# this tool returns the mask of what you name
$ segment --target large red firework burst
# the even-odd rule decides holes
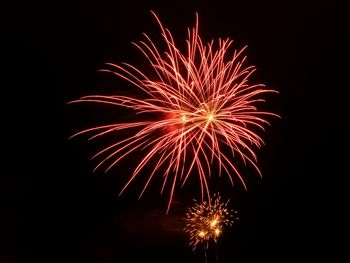
[[[177,183],[185,184],[191,174],[198,174],[203,198],[210,198],[208,178],[211,174],[214,162],[218,168],[217,174],[225,173],[233,185],[235,175],[246,189],[246,186],[242,176],[236,167],[236,161],[240,160],[253,166],[261,176],[254,151],[264,143],[255,130],[263,130],[263,126],[268,123],[263,116],[274,114],[257,110],[256,104],[264,100],[259,95],[275,91],[266,89],[263,84],[251,85],[247,81],[255,70],[254,66],[244,66],[246,57],[242,55],[244,49],[231,51],[232,40],[228,39],[203,43],[198,32],[198,16],[197,14],[195,28],[188,28],[187,49],[184,53],[178,49],[169,30],[163,26],[157,16],[153,13],[160,27],[166,50],[161,52],[148,35],[144,34],[144,40],[134,44],[146,58],[152,72],[147,74],[137,67],[126,63],[118,64],[107,63],[108,69],[102,71],[110,72],[124,79],[139,89],[141,93],[125,96],[117,95],[113,96],[95,95],[83,97],[71,102],[91,102],[126,108],[143,117],[141,121],[122,122],[86,129],[72,136],[90,133],[92,139],[112,133],[116,135],[114,142],[97,153],[93,158],[100,158],[96,168],[104,167],[107,172],[129,154],[136,151],[143,153],[134,171],[120,193],[120,195],[146,166],[152,164],[151,171],[140,196],[141,196],[158,170],[163,176],[162,192],[167,184],[170,183],[169,209]],[[117,134],[126,130],[129,135],[126,139]],[[138,95],[147,95],[146,99]]]

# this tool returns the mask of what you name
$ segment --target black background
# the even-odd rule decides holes
[[[234,227],[226,231],[218,246],[219,262],[260,262],[313,261],[328,259],[332,262],[344,261],[348,231],[347,213],[350,133],[349,125],[349,15],[345,4],[335,1],[133,1],[100,1],[13,1],[0,5],[1,123],[1,158],[0,201],[0,262],[142,262],[204,262],[202,251],[192,252],[187,245],[187,238],[182,230],[182,217],[192,198],[198,194],[189,187],[177,192],[177,198],[169,214],[165,216],[166,196],[159,196],[159,186],[152,186],[141,200],[137,200],[138,188],[133,186],[121,198],[117,195],[130,165],[125,164],[109,174],[92,173],[93,165],[88,159],[97,147],[83,138],[68,140],[69,135],[79,130],[105,120],[89,108],[67,105],[68,101],[93,93],[112,93],[115,88],[125,87],[125,82],[97,71],[106,62],[130,61],[136,65],[141,57],[129,42],[141,40],[142,31],[158,38],[159,30],[150,12],[154,10],[179,42],[186,36],[186,27],[194,25],[195,11],[199,12],[200,32],[204,40],[221,37],[234,39],[236,48],[248,44],[248,61],[259,69],[252,79],[278,90],[280,94],[268,97],[266,108],[281,115],[282,120],[274,119],[264,135],[266,145],[257,153],[264,179],[252,175],[248,193],[238,187],[225,189],[225,196],[231,198],[231,205],[239,210],[241,219]]]

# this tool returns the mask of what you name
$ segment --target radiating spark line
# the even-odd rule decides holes
[[[139,89],[142,98],[137,95],[116,96],[95,95],[85,96],[70,103],[84,102],[104,104],[129,109],[142,117],[143,121],[133,121],[100,126],[77,132],[74,136],[91,133],[90,140],[109,134],[116,134],[116,141],[98,152],[91,159],[101,158],[95,169],[105,167],[106,173],[133,152],[138,151],[144,154],[128,181],[122,189],[120,195],[148,164],[156,162],[140,196],[140,198],[157,172],[163,172],[163,182],[161,192],[170,184],[170,191],[167,211],[168,211],[178,182],[183,186],[195,171],[199,177],[202,199],[210,199],[210,188],[208,180],[212,173],[212,168],[215,163],[220,175],[225,173],[233,185],[235,174],[245,189],[247,187],[235,163],[242,160],[244,164],[250,164],[261,175],[257,162],[255,150],[263,145],[263,141],[256,129],[263,131],[266,124],[265,116],[278,116],[272,113],[258,110],[257,105],[265,100],[260,97],[266,93],[277,92],[266,88],[263,84],[252,85],[247,82],[255,70],[254,66],[244,66],[247,57],[242,55],[246,48],[230,51],[233,43],[230,39],[206,42],[202,41],[199,35],[197,14],[195,28],[188,29],[187,52],[183,53],[178,49],[170,31],[163,26],[156,14],[152,12],[160,28],[166,47],[165,51],[160,51],[157,45],[147,34],[143,34],[144,40],[133,44],[144,55],[154,74],[145,73],[137,67],[127,63],[116,64],[107,62],[107,68],[100,71],[111,73],[127,81]],[[117,134],[122,131],[129,132],[128,138],[120,139]],[[171,174],[172,182],[169,182]]]

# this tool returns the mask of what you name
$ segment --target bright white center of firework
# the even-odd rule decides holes
[[[205,116],[208,122],[211,122],[215,120],[215,117],[213,112],[207,112],[206,116]]]
[[[185,115],[182,115],[181,119],[183,123],[187,121],[187,119]]]
[[[197,234],[201,237],[204,237],[205,236],[205,232],[203,231],[201,231]]]
[[[210,227],[215,227],[217,224],[218,222],[215,218],[214,220],[212,220],[210,225],[212,226]]]

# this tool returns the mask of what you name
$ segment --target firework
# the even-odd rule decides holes
[[[177,184],[183,186],[192,174],[198,174],[202,199],[210,198],[210,188],[208,179],[211,175],[213,167],[217,167],[217,175],[226,174],[232,185],[236,177],[246,189],[243,177],[235,166],[237,161],[253,166],[260,175],[255,152],[264,143],[257,131],[262,130],[267,123],[265,116],[274,114],[257,110],[257,104],[264,101],[260,95],[276,91],[265,89],[263,84],[252,85],[247,82],[255,69],[254,66],[245,66],[246,57],[242,55],[245,48],[238,50],[232,48],[232,40],[228,39],[204,43],[199,35],[197,14],[195,28],[188,28],[187,49],[183,52],[177,47],[169,30],[163,26],[157,16],[153,13],[160,27],[166,50],[161,51],[148,35],[144,34],[144,40],[134,44],[144,56],[149,66],[146,73],[137,67],[127,63],[116,64],[108,63],[102,71],[112,73],[132,84],[139,90],[139,94],[110,96],[100,95],[85,96],[72,102],[87,102],[105,104],[130,110],[138,118],[129,122],[119,122],[87,129],[72,135],[90,134],[90,140],[110,134],[115,135],[115,141],[95,154],[91,159],[98,159],[96,167],[108,171],[133,152],[137,152],[143,154],[130,177],[122,189],[120,195],[129,185],[148,165],[152,169],[140,195],[140,198],[154,176],[159,173],[163,175],[161,194],[167,187],[169,191],[168,212]],[[120,136],[119,133],[128,134],[126,138]]]
[[[197,248],[201,243],[207,250],[209,243],[209,241],[212,240],[216,242],[221,235],[225,226],[231,226],[235,221],[239,219],[237,211],[228,209],[228,204],[229,200],[225,202],[221,202],[221,198],[220,195],[214,195],[214,200],[205,201],[199,202],[195,201],[195,205],[191,207],[185,217],[185,226],[184,230],[189,234],[190,238],[190,246],[192,246],[193,250]]]

